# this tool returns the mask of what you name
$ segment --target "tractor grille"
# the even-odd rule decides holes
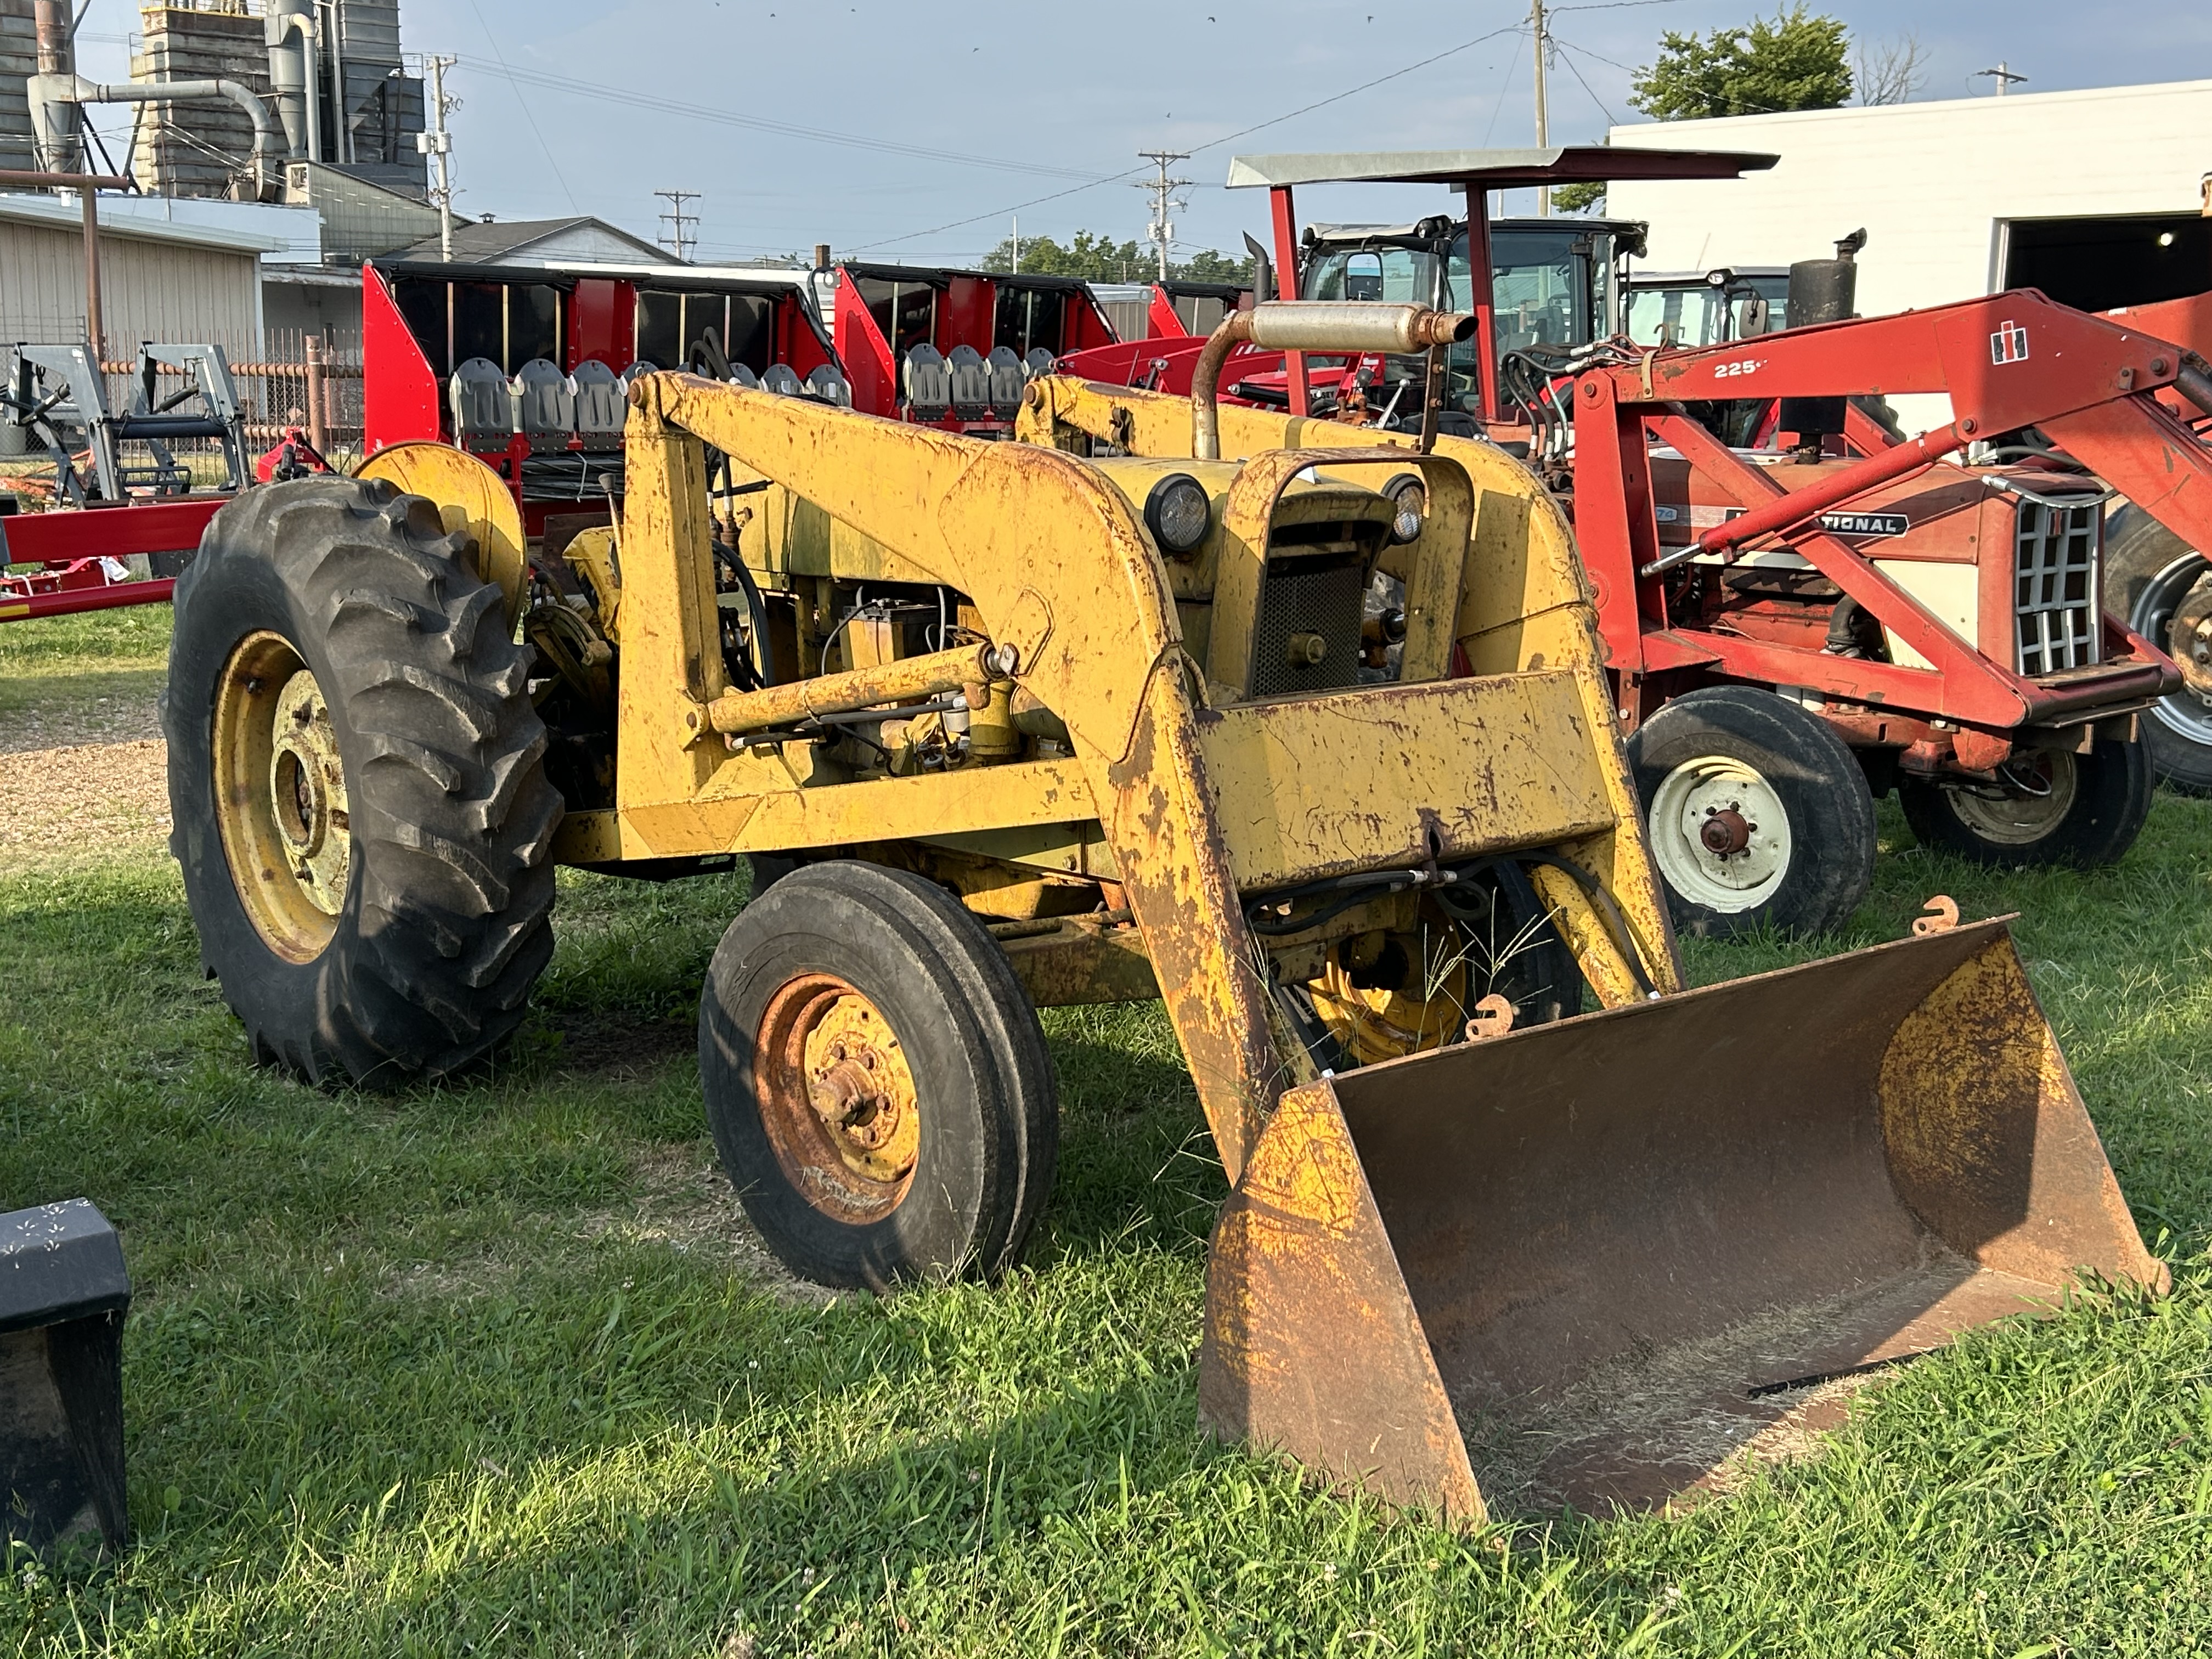
[[[2104,516],[2101,499],[2076,505],[2029,498],[2020,501],[2015,540],[2015,611],[2018,673],[2031,678],[2092,665],[2100,660],[2099,567]]]
[[[1251,695],[1259,696],[1343,688],[1357,684],[1366,568],[1356,555],[1270,560],[1261,592],[1256,627]],[[1318,635],[1327,644],[1321,661],[1310,665],[1289,659],[1293,635]]]

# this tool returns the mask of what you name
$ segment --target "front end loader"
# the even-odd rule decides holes
[[[1686,994],[1565,522],[1528,473],[1496,450],[1221,410],[1218,459],[1146,440],[1164,404],[1098,401],[1054,379],[1026,393],[1022,441],[986,441],[677,373],[634,386],[620,523],[535,546],[459,452],[420,446],[349,478],[261,489],[217,520],[180,586],[167,716],[176,846],[206,961],[261,1052],[314,1076],[390,1085],[467,1066],[514,1027],[550,948],[552,865],[663,878],[751,858],[756,890],[714,955],[702,1000],[699,1059],[708,1121],[749,1214],[788,1266],[825,1284],[860,1285],[1012,1264],[1047,1199],[1060,1132],[1039,1006],[1158,998],[1176,1032],[1231,1188],[1210,1259],[1199,1395],[1209,1424],[1291,1454],[1328,1479],[1474,1522],[1492,1496],[1639,1503],[1700,1477],[1814,1380],[1938,1346],[1964,1327],[2058,1298],[2077,1270],[2158,1282],[2002,922],[1984,922],[1763,978]],[[1269,317],[1314,346],[1421,352],[1466,337],[1470,318],[1377,306]],[[1402,586],[1400,613],[1370,614],[1378,574]]]

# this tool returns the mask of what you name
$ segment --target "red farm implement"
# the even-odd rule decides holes
[[[222,349],[210,344],[143,346],[134,364],[130,407],[114,408],[103,368],[88,345],[17,344],[9,352],[0,415],[50,459],[53,472],[0,496],[0,622],[167,601],[171,596],[176,560],[197,546],[207,520],[246,483],[242,416]],[[179,446],[195,441],[216,447],[225,475],[212,490],[198,490]],[[45,512],[17,512],[17,497],[33,486],[53,505]]]
[[[712,378],[842,405],[852,395],[804,281],[377,261],[363,267],[365,449],[372,458],[397,446],[425,442],[458,447],[485,463],[510,492],[532,538],[542,535],[548,514],[605,514],[623,492],[623,442],[628,382],[656,368],[688,368]]]
[[[1470,206],[1464,276],[1447,259],[1430,267],[1442,295],[1472,294],[1480,325],[1471,343],[1386,356],[1363,400],[1327,391],[1304,353],[1283,354],[1280,407],[1351,425],[1431,434],[1479,432],[1525,457],[1573,523],[1658,865],[1681,925],[1701,933],[1831,929],[1848,919],[1872,883],[1875,799],[1895,789],[1920,840],[1983,861],[2099,863],[2124,854],[2148,812],[2151,776],[2138,719],[2183,686],[2175,665],[2142,636],[2104,617],[2106,504],[2118,494],[2190,549],[2212,546],[2212,459],[2166,399],[2195,386],[2180,351],[2153,335],[2019,292],[1893,319],[1841,320],[1688,350],[1637,343],[1601,325],[1577,335],[1577,265],[1507,283],[1485,210],[1490,191],[1620,177],[1729,177],[1771,163],[1765,155],[1588,149],[1237,158],[1230,183],[1270,189],[1279,267],[1358,301],[1325,232],[1297,237],[1292,189],[1327,181],[1445,185]],[[1252,391],[1269,331],[1265,305],[1225,320],[1182,374],[1156,374],[1154,386],[1227,400]],[[1850,251],[1793,268],[1792,314],[1848,319]],[[1948,393],[1954,417],[1942,429],[1905,441],[1867,416],[1882,397]],[[1740,436],[1719,415],[1763,411],[1756,433]],[[1179,369],[1182,342],[1144,347]],[[1377,595],[1384,623],[1402,599]]]
[[[837,353],[852,380],[852,406],[864,412],[981,436],[1003,436],[1010,432],[1029,379],[1051,371],[1057,358],[1113,343],[1114,331],[1086,284],[1076,278],[848,263],[839,267],[833,328]]]

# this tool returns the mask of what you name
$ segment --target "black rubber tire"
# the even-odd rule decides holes
[[[2198,552],[2195,571],[2183,563],[2193,552],[2172,530],[2132,506],[2118,516],[2105,553],[2106,608],[2177,660],[2185,646],[2172,639],[2160,617],[2169,617],[2192,588],[2212,579],[2212,568]],[[2140,726],[2157,777],[2180,793],[2212,796],[2212,744],[2190,730],[2200,722],[2212,728],[2212,719],[2185,690],[2141,715]],[[2164,710],[2176,711],[2172,718],[2161,718]],[[2148,591],[2156,580],[2160,592]]]
[[[2039,839],[2026,842],[1991,840],[1961,815],[1953,791],[1928,779],[1900,778],[1898,794],[1908,823],[1920,844],[1942,848],[1982,864],[2007,867],[2056,865],[2089,868],[2115,862],[2135,843],[2152,805],[2155,777],[2148,748],[2139,742],[2098,744],[2089,755],[2061,757],[2075,769],[2075,797],[2072,807]]]
[[[315,1079],[386,1088],[455,1073],[488,1054],[521,1022],[529,991],[550,957],[554,875],[548,857],[562,801],[542,775],[545,734],[526,693],[527,653],[507,636],[498,590],[478,580],[466,561],[467,538],[446,532],[434,504],[385,483],[323,477],[256,487],[217,514],[178,584],[164,719],[175,854],[207,970],[248,1031],[256,1056]],[[236,647],[261,629],[282,635],[323,687],[349,799],[353,850],[343,903],[331,941],[311,962],[294,963],[270,948],[240,901],[215,814],[213,733],[216,694]]]
[[[1727,939],[1769,928],[1785,934],[1818,934],[1840,928],[1864,901],[1872,885],[1875,846],[1875,809],[1863,772],[1849,747],[1820,717],[1765,690],[1721,685],[1693,690],[1666,704],[1632,736],[1627,747],[1654,853],[1678,930],[1698,936]],[[1721,757],[1749,769],[1770,790],[1785,814],[1791,845],[1787,860],[1758,901],[1735,908],[1679,890],[1669,866],[1695,866],[1703,854],[1692,852],[1679,829],[1652,821],[1659,792],[1677,770],[1708,757]],[[1673,836],[1682,845],[1662,847],[1661,836]]]
[[[909,872],[841,859],[804,866],[784,876],[737,916],[713,956],[701,1002],[699,1056],[708,1117],[724,1164],[750,1216],[771,1249],[794,1273],[830,1286],[883,1289],[902,1279],[972,1273],[993,1279],[1018,1259],[1050,1191],[1060,1128],[1055,1079],[1036,1014],[1013,968],[983,923],[945,890]],[[766,1128],[754,1075],[763,1018],[779,989],[808,973],[835,975],[874,1002],[904,1049],[915,1081],[921,1135],[910,1183],[895,1206],[869,1220],[849,1220],[819,1209],[786,1172]]]

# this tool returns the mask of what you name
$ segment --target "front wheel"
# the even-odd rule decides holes
[[[2117,861],[2136,840],[2151,807],[2154,779],[2151,757],[2143,742],[2100,744],[2087,756],[2063,751],[2032,751],[2016,755],[1998,769],[1996,781],[1901,779],[1898,790],[1905,817],[1917,840],[1984,864],[2097,866]]]
[[[2212,563],[2149,515],[2131,509],[2112,540],[2107,555],[2107,588],[2134,631],[2166,651],[2184,671],[2182,689],[2157,701],[2142,716],[2142,736],[2157,776],[2181,793],[2212,796]]]
[[[1054,1079],[1035,1011],[1006,957],[982,923],[945,891],[911,874],[848,860],[796,868],[744,908],[714,951],[701,1004],[699,1052],[707,1113],[721,1158],[748,1214],[773,1252],[796,1273],[829,1286],[884,1288],[899,1279],[971,1271],[992,1277],[1017,1259],[1050,1187],[1059,1136]]]
[[[1736,685],[1694,690],[1665,705],[1632,737],[1628,745],[1656,868],[1665,884],[1678,929],[1703,937],[1732,937],[1768,927],[1805,935],[1832,931],[1849,920],[1871,888],[1875,844],[1875,808],[1862,769],[1848,747],[1820,718],[1771,692]]]

